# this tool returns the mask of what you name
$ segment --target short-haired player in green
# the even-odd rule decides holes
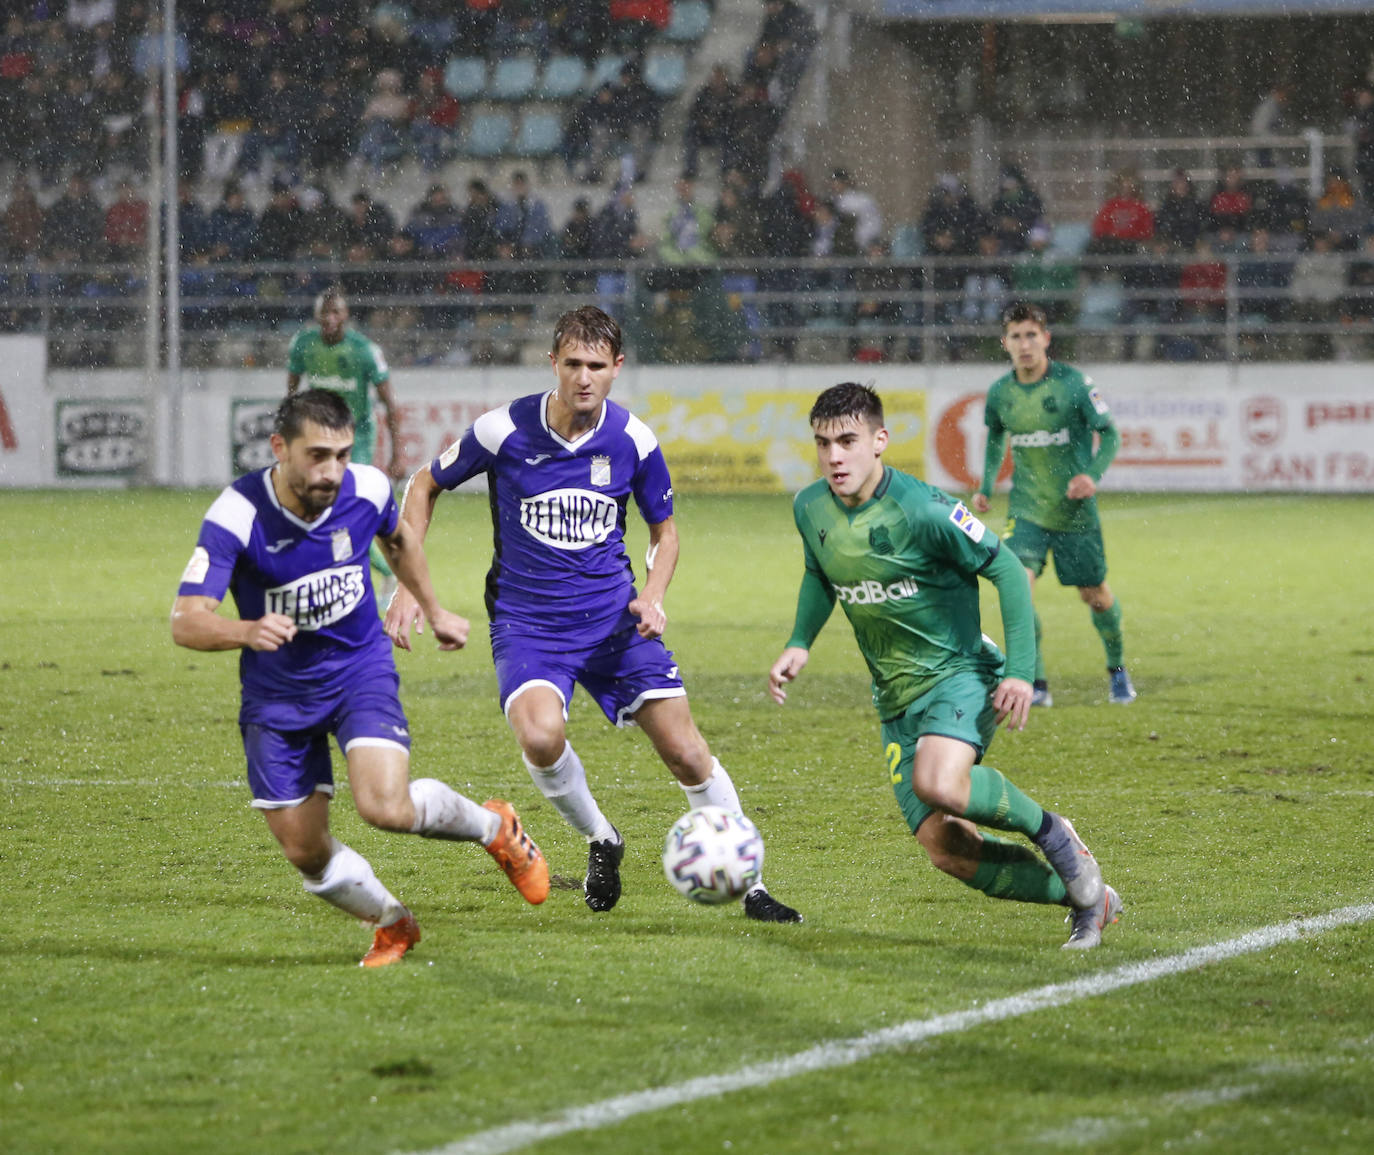
[[[888,438],[880,399],[870,387],[845,382],[821,392],[810,413],[822,478],[799,492],[793,506],[805,561],[792,636],[769,672],[769,690],[777,703],[808,662],[810,647],[839,601],[872,676],[872,694],[881,722],[884,763],[907,824],[936,867],[991,897],[1072,907],[1069,949],[1095,948],[1104,926],[1118,919],[1122,904],[1115,890],[1104,884],[1097,862],[1066,819],[1043,808],[981,759],[1001,722],[1020,730],[1029,718],[1035,646],[1029,585],[1022,566],[960,501],[882,461]],[[978,577],[992,581],[1000,596],[1007,657],[981,631]],[[979,826],[1024,834],[1041,850],[984,832]]]
[[[391,452],[386,472],[396,482],[407,476],[399,452],[399,416],[390,384],[388,364],[380,347],[357,330],[347,327],[349,308],[345,294],[336,285],[318,294],[313,308],[316,325],[300,330],[292,339],[288,353],[287,396],[293,396],[305,378],[309,388],[325,388],[341,394],[348,404],[354,419],[354,462],[373,464],[376,434],[373,412],[375,402],[382,407],[390,436]],[[370,565],[385,578],[377,603],[384,609],[395,589],[396,578],[383,553],[374,541],[369,552]]]
[[[995,382],[987,394],[984,419],[988,432],[982,484],[971,500],[974,511],[985,514],[1010,439],[1013,467],[1006,542],[1027,570],[1033,588],[1051,552],[1060,585],[1074,586],[1092,612],[1092,621],[1104,645],[1109,676],[1109,701],[1128,705],[1137,695],[1124,664],[1120,605],[1106,581],[1107,567],[1095,496],[1097,485],[1119,448],[1120,438],[1107,406],[1091,379],[1072,367],[1049,359],[1050,332],[1045,312],[1037,305],[1018,301],[1002,312],[1003,344],[1014,368]],[[1053,705],[1040,646],[1041,624],[1038,614],[1034,618],[1037,647],[1033,706]]]

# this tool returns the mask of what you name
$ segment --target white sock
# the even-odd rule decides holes
[[[719,806],[742,814],[742,807],[738,794],[728,773],[713,755],[712,774],[705,782],[691,787],[680,783],[688,798],[690,809],[694,810],[707,805]],[[750,894],[764,889],[761,877],[746,893]]]
[[[334,853],[322,874],[316,877],[302,874],[304,889],[365,922],[380,926],[391,925],[406,914],[406,908],[380,883],[367,860],[355,851],[335,839],[333,843]]]
[[[426,778],[410,782],[410,794],[416,817],[411,831],[426,837],[460,841],[479,841],[485,846],[499,833],[500,819],[496,813],[479,805],[440,781]]]
[[[549,800],[568,823],[592,842],[616,838],[615,829],[601,812],[587,785],[585,770],[578,756],[569,743],[565,743],[563,751],[554,764],[548,767],[540,767],[531,763],[527,757],[523,759],[532,779],[545,798]]]
[[[712,772],[705,782],[691,786],[679,783],[688,797],[690,809],[697,809],[709,804],[742,813],[742,806],[738,794],[728,773],[714,756],[712,762]]]

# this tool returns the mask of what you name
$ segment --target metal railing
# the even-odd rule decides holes
[[[620,318],[635,358],[643,362],[860,361],[1001,360],[999,311],[1011,299],[1032,299],[1047,308],[1061,355],[1098,360],[1302,360],[1374,356],[1374,256],[1335,252],[1314,263],[1311,254],[1235,253],[1212,256],[1118,256],[721,261],[709,267],[663,265],[648,261],[197,265],[180,277],[180,329],[184,363],[189,367],[283,366],[290,337],[309,320],[315,295],[329,284],[344,285],[355,323],[382,345],[393,365],[530,362],[543,356],[554,319],[564,310],[591,300]],[[140,267],[103,265],[0,269],[0,331],[43,333],[54,366],[138,367],[146,358],[147,286]]]

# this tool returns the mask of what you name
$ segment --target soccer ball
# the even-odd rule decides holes
[[[704,904],[721,904],[741,897],[760,877],[764,854],[763,840],[755,825],[741,813],[716,806],[706,806],[688,812],[675,822],[667,834],[663,856],[664,871],[668,880],[683,896]]]

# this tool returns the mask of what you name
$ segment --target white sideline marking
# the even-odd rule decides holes
[[[1336,909],[1326,914],[1261,928],[1229,940],[1194,948],[1179,954],[1130,964],[1068,982],[1048,985],[965,1010],[902,1023],[851,1039],[828,1042],[790,1056],[741,1068],[729,1073],[705,1076],[672,1085],[648,1089],[569,1109],[549,1120],[518,1122],[476,1133],[422,1155],[501,1155],[547,1139],[578,1131],[600,1129],[645,1113],[807,1074],[846,1066],[941,1035],[964,1031],[985,1023],[1005,1020],[1148,982],[1341,927],[1374,920],[1374,903]]]

